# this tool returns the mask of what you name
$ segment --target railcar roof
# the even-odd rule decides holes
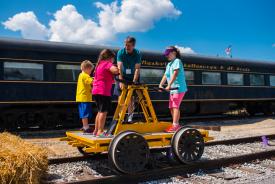
[[[46,51],[57,52],[71,53],[86,54],[91,54],[91,52],[98,52],[104,48],[108,48],[114,50],[118,50],[120,47],[114,47],[106,45],[93,45],[81,44],[71,43],[59,42],[45,41],[25,39],[8,38],[4,37],[0,37],[0,48],[20,50]],[[209,63],[214,64],[224,64],[231,63],[229,64],[247,65],[262,66],[260,67],[270,66],[275,67],[275,61],[250,60],[246,59],[232,58],[220,57],[206,56],[195,54],[183,54],[182,56],[183,60],[187,60],[201,62]],[[149,55],[162,56],[162,52],[159,51],[141,50],[142,55]]]

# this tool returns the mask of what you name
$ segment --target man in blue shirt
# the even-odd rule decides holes
[[[137,82],[139,77],[140,68],[141,62],[141,57],[140,52],[136,49],[135,48],[136,39],[132,37],[127,37],[125,41],[125,48],[119,50],[117,54],[117,62],[120,73],[119,77],[120,79],[124,79],[130,81]]]
[[[124,48],[119,50],[117,54],[117,63],[119,71],[119,79],[123,79],[129,81],[138,82],[139,80],[140,69],[141,63],[141,57],[140,53],[136,48],[135,50],[136,39],[133,37],[128,36],[125,40],[124,44]],[[128,121],[131,122],[133,117],[133,105],[134,107],[133,100],[132,101],[129,106],[128,111]],[[124,84],[120,83],[118,84],[117,82],[116,87],[116,95],[119,95],[119,87],[121,90],[124,86]]]

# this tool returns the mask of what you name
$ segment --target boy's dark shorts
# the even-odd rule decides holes
[[[93,95],[93,100],[94,98],[98,111],[99,112],[109,112],[111,109],[111,96],[95,95]]]
[[[81,119],[87,118],[91,118],[92,116],[92,103],[90,102],[81,102],[78,104],[79,116]]]

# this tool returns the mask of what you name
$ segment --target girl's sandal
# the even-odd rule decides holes
[[[95,133],[94,131],[92,134],[92,137],[96,137],[97,135],[96,131]]]
[[[96,136],[98,138],[112,138],[113,136],[113,135],[105,133],[105,132],[102,133]]]

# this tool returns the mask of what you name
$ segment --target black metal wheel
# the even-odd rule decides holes
[[[58,114],[53,112],[49,112],[42,115],[44,116],[41,117],[41,121],[39,125],[40,128],[48,130],[56,129],[56,126],[59,120],[57,115]]]
[[[172,149],[175,156],[180,162],[187,164],[191,163],[200,159],[204,151],[204,140],[202,136],[199,131],[193,128],[189,128],[183,127],[174,134],[171,144],[172,144]]]
[[[119,134],[115,137],[114,138],[110,144],[108,152],[109,156],[109,158],[113,167],[120,172],[129,174],[133,174],[142,171],[148,163],[149,159],[150,152],[149,147],[146,141],[143,136],[135,132],[131,131],[126,131]]]

